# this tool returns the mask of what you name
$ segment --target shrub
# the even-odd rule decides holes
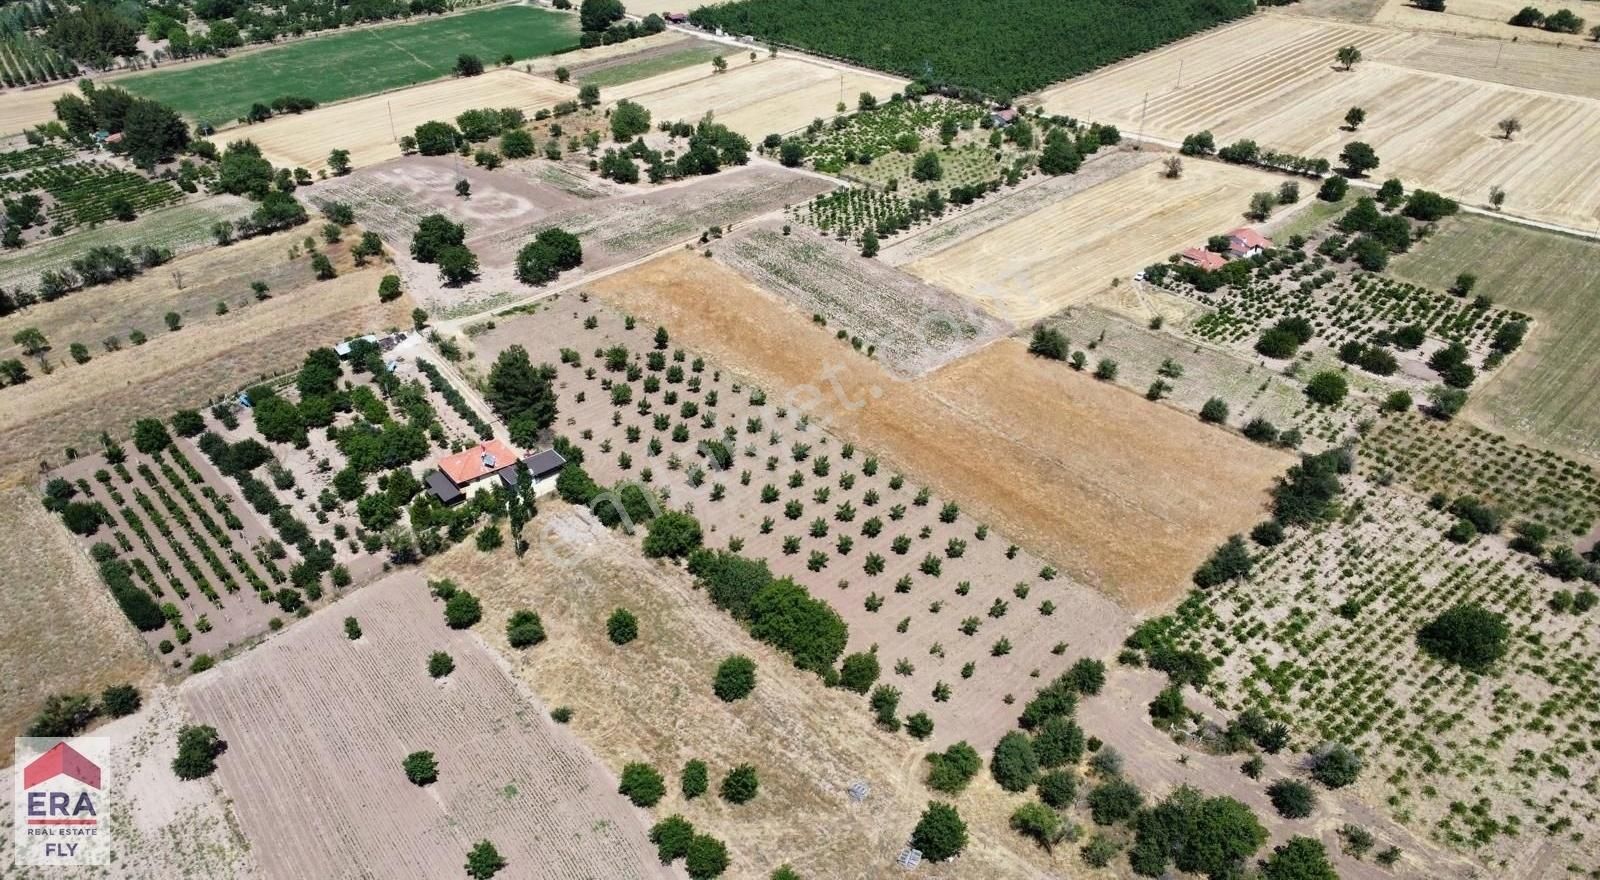
[[[541,643],[547,638],[540,616],[532,610],[523,609],[513,613],[507,622],[507,635],[510,646],[516,648],[530,647]]]
[[[134,685],[124,684],[107,687],[102,693],[98,710],[112,718],[124,717],[138,711],[142,703],[140,692]]]
[[[954,806],[937,802],[929,802],[912,834],[911,842],[913,847],[921,851],[924,858],[934,862],[945,861],[959,854],[967,846],[967,827]]]
[[[1313,754],[1312,777],[1329,788],[1337,789],[1353,783],[1357,778],[1363,765],[1361,759],[1350,749],[1342,744],[1334,743]]]
[[[447,625],[453,629],[463,629],[471,627],[481,620],[482,612],[480,602],[471,594],[463,590],[458,590],[447,599],[445,607],[445,617]]]
[[[1266,520],[1253,528],[1251,532],[1251,540],[1262,547],[1272,547],[1282,543],[1286,534],[1283,527],[1277,520]]]
[[[1084,749],[1084,736],[1080,727],[1067,717],[1057,716],[1047,720],[1041,725],[1032,742],[1032,751],[1039,767],[1048,768],[1075,765],[1082,757]]]
[[[1064,679],[1081,694],[1092,696],[1098,694],[1104,686],[1106,674],[1104,661],[1092,658],[1079,658],[1064,675]]]
[[[1197,587],[1208,588],[1242,577],[1248,577],[1253,567],[1254,560],[1240,535],[1233,535],[1213,553],[1195,572],[1192,579]]]
[[[489,880],[508,863],[489,840],[481,840],[469,851],[465,868],[467,874],[475,880]]]
[[[172,763],[173,772],[180,780],[191,780],[208,776],[215,770],[215,758],[226,750],[227,744],[219,736],[215,728],[208,725],[185,725],[178,731],[178,753]]]
[[[1336,406],[1343,401],[1348,392],[1347,380],[1342,373],[1330,370],[1317,373],[1307,384],[1305,391],[1306,395],[1312,402],[1325,406]]]
[[[1037,784],[1038,794],[1043,802],[1060,810],[1072,806],[1076,796],[1077,786],[1077,778],[1071,771],[1056,770],[1045,773],[1039,777]]]
[[[448,653],[441,651],[435,651],[430,654],[428,665],[428,674],[434,678],[439,678],[449,674],[454,670],[454,660]]]
[[[1271,856],[1262,863],[1260,877],[1264,880],[1338,880],[1338,874],[1329,861],[1322,843],[1315,839],[1296,835],[1282,845],[1275,848]]]
[[[1064,831],[1061,818],[1054,810],[1042,803],[1030,802],[1019,807],[1014,811],[1010,819],[1010,826],[1019,833],[1032,838],[1038,843],[1048,849],[1061,838]]]
[[[726,871],[729,861],[725,845],[721,841],[707,835],[697,835],[690,841],[686,856],[685,868],[692,880],[711,880]]]
[[[1004,735],[996,746],[990,762],[991,772],[997,783],[1007,791],[1018,792],[1026,790],[1033,782],[1038,773],[1039,763],[1033,749],[1032,743],[1026,735],[1017,731],[1011,731]]]
[[[1132,818],[1143,804],[1143,797],[1140,791],[1131,783],[1120,778],[1112,778],[1090,791],[1087,799],[1093,821],[1101,825],[1110,825]]]
[[[1474,672],[1486,672],[1493,663],[1504,655],[1508,646],[1510,630],[1502,616],[1475,605],[1466,604],[1456,606],[1444,612],[1421,629],[1418,634],[1418,643],[1424,651],[1443,661],[1453,663]]]
[[[621,775],[618,792],[628,797],[635,806],[644,807],[654,806],[665,795],[665,787],[661,774],[648,764],[635,762],[626,764]]]
[[[685,764],[680,780],[680,787],[685,800],[691,800],[704,794],[708,789],[708,769],[706,763],[697,759],[692,759]]]
[[[756,663],[749,658],[741,655],[734,655],[725,659],[718,667],[713,686],[714,693],[725,702],[732,702],[746,697],[753,691],[756,681]]]
[[[866,694],[880,675],[879,661],[874,653],[866,652],[857,652],[846,656],[841,664],[840,686],[860,694]]]
[[[952,795],[960,793],[981,768],[981,759],[977,752],[964,740],[951,745],[944,753],[931,753],[925,758],[930,768],[926,783],[933,789]]]
[[[1276,811],[1286,819],[1299,819],[1309,817],[1316,806],[1316,796],[1313,789],[1301,782],[1289,779],[1280,779],[1267,787],[1267,793]]]
[[[80,694],[53,694],[47,698],[44,705],[26,730],[26,735],[32,737],[67,737],[76,736],[92,721],[97,711],[89,696]]]
[[[418,786],[425,786],[437,780],[437,763],[432,752],[426,751],[417,751],[408,755],[403,762],[403,769],[409,781]]]
[[[701,545],[702,533],[700,523],[693,517],[682,512],[668,511],[651,520],[647,526],[648,533],[642,544],[646,557],[682,558]]]
[[[724,778],[721,784],[719,793],[723,800],[736,804],[743,804],[753,799],[759,791],[759,781],[755,768],[749,764],[741,764],[730,771]]]
[[[694,826],[680,815],[675,814],[656,823],[649,831],[649,840],[657,846],[657,852],[660,862],[665,865],[686,856],[694,834]]]
[[[1229,415],[1229,407],[1226,401],[1216,397],[1212,397],[1205,402],[1200,411],[1199,416],[1202,421],[1209,423],[1225,423]]]
[[[623,608],[616,608],[607,620],[607,630],[608,636],[612,643],[618,645],[624,645],[636,639],[638,633],[637,620],[634,614]]]

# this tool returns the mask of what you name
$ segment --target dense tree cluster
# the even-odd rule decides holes
[[[972,90],[996,98],[1009,98],[1142,52],[1213,25],[1251,13],[1254,4],[1232,0],[1195,4],[1157,0],[1153,3],[1134,3],[1129,0],[1098,0],[1086,3],[1053,3],[1040,0],[1007,0],[1000,4],[966,0],[934,6],[909,0],[870,3],[862,0],[831,4],[826,15],[818,15],[814,6],[795,0],[743,0],[734,3],[706,6],[691,13],[691,21],[699,26],[755,36],[767,42],[791,45],[926,81],[930,86]],[[892,21],[900,37],[884,41],[884,27]]]
[[[825,602],[812,598],[804,587],[787,578],[775,579],[764,562],[750,560],[733,553],[700,549],[689,555],[688,570],[697,576],[713,602],[745,624],[754,636],[790,654],[797,666],[822,674],[833,675],[833,666],[845,647],[849,632],[843,619]]]

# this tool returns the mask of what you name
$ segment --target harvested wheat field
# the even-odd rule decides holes
[[[1592,225],[1600,214],[1600,153],[1586,148],[1600,122],[1600,102],[1368,61],[1347,72],[1337,69],[1333,56],[1339,46],[1356,45],[1371,58],[1407,39],[1404,35],[1348,26],[1318,26],[1299,19],[1264,16],[1185,41],[1047,91],[1043,99],[1048,111],[1088,117],[1173,141],[1207,128],[1220,144],[1251,137],[1266,148],[1335,160],[1345,144],[1356,139],[1373,145],[1382,162],[1374,177],[1398,177],[1409,186],[1425,186],[1474,204],[1485,201],[1491,184],[1506,189],[1505,211],[1552,222]],[[1344,113],[1352,106],[1364,107],[1368,118],[1356,134],[1342,130]],[[1495,125],[1506,117],[1518,117],[1524,129],[1513,142],[1499,138]]]
[[[907,81],[884,75],[840,68],[787,56],[770,59],[760,54],[754,64],[741,57],[742,66],[732,67],[739,50],[729,52],[730,71],[713,75],[709,66],[672,72],[610,90],[604,97],[629,97],[649,109],[655,121],[678,120],[694,122],[710,111],[715,119],[756,142],[769,133],[784,133],[803,127],[818,117],[832,117],[839,102],[853,109],[861,92],[872,92],[881,102],[903,87]],[[684,81],[698,69],[705,75]]]
[[[1585,38],[1585,34],[1565,34],[1534,28],[1510,26],[1509,19],[1529,3],[1525,0],[1450,0],[1442,12],[1427,11],[1417,7],[1409,0],[1386,0],[1373,17],[1372,23],[1410,31],[1437,31],[1451,34],[1490,37],[1505,41],[1543,43],[1580,44]],[[1548,14],[1562,8],[1569,8],[1579,15],[1588,18],[1584,30],[1593,25],[1593,4],[1582,2],[1558,2],[1546,4],[1531,4]]]
[[[1115,278],[1126,280],[1147,265],[1245,222],[1244,214],[1252,192],[1276,189],[1283,176],[1214,162],[1188,161],[1179,180],[1166,179],[1157,166],[1137,166],[1099,185],[1080,191],[903,266],[907,271],[976,301],[980,306],[1009,321],[1024,322],[1047,316],[1109,288]]]
[[[1288,467],[1291,457],[1243,440],[1056,364],[1031,359],[1017,340],[1002,340],[917,382],[905,382],[832,338],[832,332],[730,270],[688,254],[673,254],[596,282],[587,288],[624,311],[667,326],[681,339],[710,358],[796,401],[816,400],[815,412],[834,432],[875,452],[1057,564],[1086,584],[1102,589],[1131,607],[1152,608],[1184,593],[1194,567],[1225,537],[1248,528],[1262,516],[1268,484]]]
[[[1428,34],[1419,34],[1382,51],[1373,60],[1400,67],[1600,100],[1600,46],[1593,44],[1550,44]]]
[[[144,346],[123,345],[118,352],[97,351],[86,365],[61,365],[49,376],[38,375],[20,387],[8,389],[8,404],[0,413],[0,470],[36,466],[39,461],[59,462],[64,447],[92,448],[101,430],[122,433],[140,416],[168,417],[175,409],[207,403],[262,378],[298,366],[307,350],[353,335],[409,324],[410,303],[403,299],[380,305],[375,292],[385,268],[352,269],[342,260],[338,278],[274,291],[270,299],[221,316],[186,318],[185,326],[177,332],[153,331]]]
[[[508,675],[494,654],[473,634],[447,629],[441,604],[430,595],[420,573],[412,570],[374,584],[339,603],[340,614],[318,614],[209,674],[195,677],[183,690],[184,704],[203,723],[214,725],[230,746],[219,762],[218,777],[267,876],[338,876],[446,877],[459,875],[466,853],[477,840],[490,839],[509,862],[507,877],[671,878],[649,851],[641,815],[615,792],[615,780]],[[404,757],[419,749],[435,753],[439,779],[425,788],[411,784],[401,767]],[[429,678],[427,661],[432,651],[447,651],[455,661],[454,671],[439,679]],[[344,615],[358,618],[362,637],[351,641],[342,629]]]
[[[506,549],[487,555],[463,544],[430,562],[430,575],[450,577],[484,603],[484,621],[478,627],[485,639],[506,654],[511,667],[548,704],[572,709],[571,729],[615,772],[628,762],[648,761],[666,776],[667,796],[653,809],[658,818],[677,813],[728,844],[732,863],[728,877],[763,878],[785,862],[807,877],[886,877],[932,792],[924,786],[926,744],[876,729],[862,698],[795,668],[788,657],[751,639],[732,619],[714,608],[688,575],[670,566],[641,558],[637,544],[602,527],[589,513],[551,501],[526,531],[535,548],[519,559]],[[917,875],[934,878],[1037,878],[1047,868],[1079,870],[1072,847],[1052,857],[1036,846],[1020,843],[1005,822],[1024,796],[1006,794],[984,773],[959,798],[972,840],[958,861],[923,865]],[[711,794],[686,801],[679,792],[678,773],[691,758],[707,762],[713,787],[730,768],[748,761],[760,777],[759,795],[747,804],[735,806]],[[729,704],[714,697],[710,685],[720,660],[737,652],[758,662],[758,682],[752,697]],[[503,622],[521,607],[539,610],[550,640],[520,652],[506,646]],[[626,607],[638,617],[638,639],[620,648],[607,640],[605,620],[616,607]],[[871,788],[865,803],[852,804],[846,789],[860,780]]]
[[[0,491],[0,566],[14,574],[0,593],[0,669],[8,670],[0,679],[0,729],[19,733],[49,694],[65,692],[96,693],[108,685],[142,681],[155,669],[143,643],[102,584],[89,557],[42,505],[33,484]],[[0,740],[0,765],[9,761],[13,744],[9,735]]]
[[[0,136],[17,134],[28,128],[55,120],[53,102],[66,94],[76,94],[78,90],[75,81],[59,84],[27,89],[6,89],[0,92]]]
[[[431,120],[452,121],[463,110],[482,108],[519,108],[531,118],[536,111],[576,97],[576,88],[512,69],[501,69],[476,77],[452,79],[322,107],[303,114],[278,117],[250,128],[247,135],[274,164],[316,170],[326,167],[329,152],[334,149],[350,150],[352,165],[363,166],[400,156],[398,138],[411,134],[418,125]]]

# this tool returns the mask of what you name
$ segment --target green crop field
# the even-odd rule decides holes
[[[527,6],[504,6],[411,24],[371,28],[340,33],[218,61],[119,79],[118,84],[137,94],[164,102],[191,118],[220,126],[245,114],[252,104],[287,95],[306,96],[323,104],[435,79],[450,73],[459,54],[475,54],[489,67],[505,54],[521,59],[546,55],[577,45],[578,18]]]
[[[991,96],[1017,96],[1141,53],[1253,11],[1251,0],[1073,0],[951,0],[935,4],[919,0],[836,0],[822,5],[807,0],[741,0],[698,8],[690,16],[695,24],[842,58],[899,75],[977,90]]]
[[[710,63],[713,58],[730,53],[728,47],[717,44],[698,43],[681,50],[633,61],[603,66],[577,76],[582,84],[592,84],[605,88],[658,75],[687,67]]]
[[[1475,292],[1489,295],[1497,305],[1528,312],[1536,320],[1524,349],[1513,356],[1487,386],[1475,391],[1469,412],[1487,419],[1495,429],[1543,446],[1600,459],[1600,356],[1600,308],[1600,244],[1481,217],[1463,216],[1443,223],[1439,232],[1390,265],[1392,274],[1440,289],[1448,288],[1462,271],[1479,276]]]

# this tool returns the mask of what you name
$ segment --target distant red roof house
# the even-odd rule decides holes
[[[97,789],[101,786],[101,768],[62,741],[58,743],[24,768],[24,789],[29,789],[59,776],[64,775]]]
[[[1246,227],[1241,227],[1230,231],[1227,235],[1229,242],[1229,252],[1238,257],[1246,257],[1253,256],[1272,246],[1272,242],[1253,229]]]
[[[1000,126],[1008,125],[1015,121],[1017,117],[1017,111],[1013,108],[1006,108],[991,112],[991,120],[995,125]]]
[[[515,451],[498,439],[492,439],[459,453],[446,457],[439,462],[439,468],[458,488],[495,473],[501,469],[516,463],[519,457]]]
[[[664,15],[665,20],[675,23],[683,23],[688,21],[688,14],[681,12],[666,12]]]
[[[1221,255],[1203,248],[1192,247],[1182,251],[1180,255],[1181,259],[1206,271],[1216,271],[1226,264],[1226,260]]]

